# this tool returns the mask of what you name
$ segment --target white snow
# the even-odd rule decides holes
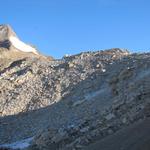
[[[102,72],[106,72],[106,69],[102,68]]]
[[[36,54],[38,54],[36,49],[28,45],[21,41],[16,37],[14,36],[10,36],[9,39],[13,46],[19,50],[25,52],[32,52]]]
[[[0,148],[6,148],[19,149],[23,149],[29,147],[31,142],[33,139],[33,137],[32,137],[30,138],[29,138],[22,140],[12,143],[0,145]]]
[[[93,100],[91,99],[97,96],[106,92],[108,90],[104,88],[105,89],[101,89],[97,91],[90,93],[86,95],[85,94],[85,99],[88,100]]]

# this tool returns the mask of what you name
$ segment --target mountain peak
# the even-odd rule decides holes
[[[12,50],[12,51],[29,53],[29,52],[34,54],[39,55],[38,51],[36,49],[29,45],[23,42],[18,38],[16,34],[13,30],[10,25],[6,24],[7,25],[3,24],[1,25],[0,26],[0,48],[3,48],[7,50]]]
[[[9,39],[10,36],[14,36],[17,37],[16,33],[15,33],[9,24],[3,24],[1,25],[0,26],[0,41],[4,41]]]

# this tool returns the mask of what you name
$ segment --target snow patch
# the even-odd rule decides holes
[[[28,45],[21,41],[17,38],[14,36],[10,36],[9,39],[13,46],[19,50],[25,52],[32,52],[36,54],[38,54],[36,49]]]
[[[106,72],[106,69],[102,68],[102,72]]]
[[[104,94],[108,92],[108,89],[106,88],[104,88],[97,91],[93,92],[92,92],[88,94],[84,95],[84,99],[75,101],[73,104],[73,106],[77,106],[87,101],[91,101],[92,100],[96,97],[103,94],[106,95]]]
[[[22,149],[26,148],[30,146],[31,142],[33,139],[33,137],[29,138],[22,140],[12,143],[0,145],[0,148],[5,148],[18,149]]]
[[[97,91],[90,93],[86,95],[85,94],[85,99],[88,100],[93,100],[91,99],[97,96],[106,92],[108,90],[104,88],[105,89],[101,89]]]

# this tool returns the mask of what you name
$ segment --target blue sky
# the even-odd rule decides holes
[[[122,48],[126,48],[130,50],[135,52],[144,51],[150,51],[150,0],[4,0],[0,2],[0,24],[10,24],[14,29],[18,35],[23,41],[27,43],[31,43],[37,47],[42,53],[47,55],[51,55],[57,58],[61,57],[65,54],[73,54],[78,53],[82,51],[91,51],[118,47]]]

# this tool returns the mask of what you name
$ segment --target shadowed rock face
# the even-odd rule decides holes
[[[128,127],[126,127],[120,130],[114,134],[105,138],[102,140],[97,141],[96,143],[92,144],[91,145],[86,147],[84,150],[101,150],[99,149],[106,150],[149,150],[150,148],[150,134],[149,136],[150,130],[150,119],[144,119],[146,120],[139,121],[133,124]]]
[[[16,36],[16,34],[15,33],[9,25],[0,25],[0,48],[3,48],[10,49],[11,45],[11,41],[10,43],[9,38],[11,36]]]
[[[5,41],[0,41],[0,47],[3,48],[9,49],[11,46],[11,42],[8,40],[3,40]]]

